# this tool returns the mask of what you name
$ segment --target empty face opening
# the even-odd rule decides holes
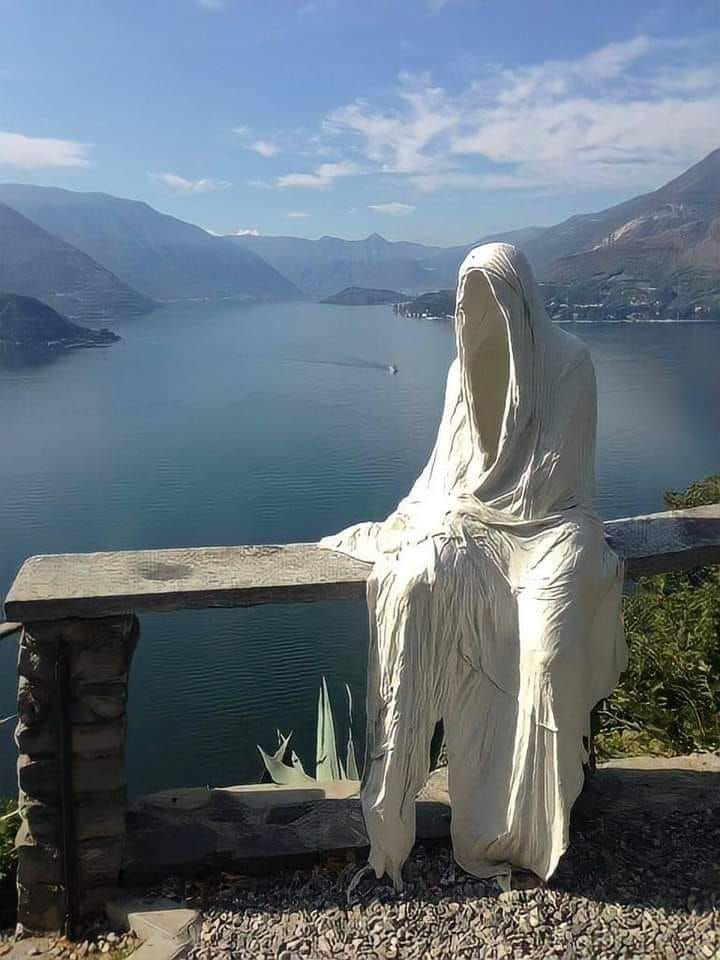
[[[469,388],[471,410],[484,458],[485,470],[493,463],[497,456],[507,399],[510,375],[510,351],[506,320],[499,307],[488,280],[481,271],[473,271],[466,277],[462,305],[464,320],[461,330],[466,368],[466,382]]]

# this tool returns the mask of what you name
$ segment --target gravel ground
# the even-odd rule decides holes
[[[86,931],[82,940],[71,942],[63,938],[42,937],[16,941],[14,931],[0,931],[0,958],[15,960],[15,957],[34,957],[38,960],[84,960],[92,956],[97,956],[99,960],[124,960],[136,950],[140,942],[132,933],[122,932],[118,933],[104,929],[97,928]]]
[[[720,957],[720,806],[691,814],[676,814],[660,819],[597,820],[573,831],[573,844],[549,886],[502,893],[493,881],[481,882],[466,875],[453,862],[449,845],[417,849],[406,867],[406,890],[398,896],[385,883],[361,883],[357,902],[347,905],[347,887],[359,865],[355,860],[329,860],[314,869],[262,878],[224,876],[201,891],[204,904],[199,940],[190,953],[191,960],[228,960],[238,958],[294,960],[325,957],[408,958],[563,958],[567,960],[653,957],[662,960],[709,960]]]

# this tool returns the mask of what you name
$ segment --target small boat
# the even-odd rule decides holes
[[[398,370],[398,368],[394,365],[392,364],[387,367],[388,371],[392,374],[397,374]]]

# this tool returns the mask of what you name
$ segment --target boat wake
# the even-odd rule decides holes
[[[398,368],[393,364],[382,363],[357,359],[343,360],[308,359],[290,358],[288,362],[307,364],[346,367],[361,369],[372,369],[381,370],[395,374],[398,372]]]

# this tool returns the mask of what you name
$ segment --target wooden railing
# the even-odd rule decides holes
[[[25,561],[4,603],[7,619],[22,622],[73,617],[94,618],[139,611],[191,609],[363,598],[370,565],[318,547],[314,544],[192,548],[36,556]],[[720,561],[720,507],[716,505],[606,522],[605,529],[608,542],[626,561],[626,576],[631,579],[660,572],[682,570]]]
[[[6,634],[22,623],[18,667],[18,780],[22,824],[18,839],[19,920],[30,930],[41,932],[70,930],[75,919],[100,906],[119,879],[125,833],[125,759],[128,670],[139,632],[136,612],[364,598],[370,566],[307,543],[285,545],[175,549],[30,557],[23,565],[5,600]],[[720,563],[720,509],[719,505],[606,522],[606,539],[624,560],[628,579]]]

